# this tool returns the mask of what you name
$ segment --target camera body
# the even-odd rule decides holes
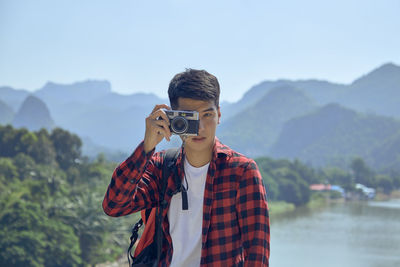
[[[199,113],[196,111],[169,110],[168,110],[164,110],[170,122],[170,129],[172,134],[190,136],[196,136],[198,135],[199,125]]]

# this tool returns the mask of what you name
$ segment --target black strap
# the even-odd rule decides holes
[[[156,217],[155,232],[154,241],[157,245],[157,260],[154,264],[154,266],[157,266],[161,256],[163,239],[162,238],[162,214],[168,203],[164,199],[166,191],[168,180],[171,170],[175,169],[176,170],[175,166],[177,158],[179,154],[179,148],[172,148],[168,149],[164,155],[163,167],[162,171],[161,192],[160,196],[159,203],[156,210]],[[131,251],[138,237],[138,232],[143,223],[142,217],[140,220],[136,223],[132,229],[132,234],[130,238],[131,243],[128,249],[128,258],[129,266],[131,266],[131,258],[133,262],[134,258]],[[147,209],[145,213],[146,221],[150,215],[151,209]],[[174,172],[174,176],[177,174]]]
[[[134,258],[131,252],[132,248],[136,241],[138,237],[138,232],[140,228],[143,224],[143,221],[141,217],[140,220],[136,223],[132,229],[131,234],[132,232],[130,239],[130,245],[127,252],[128,252],[128,258],[129,266],[131,265],[130,263],[130,259],[134,260],[132,259]]]
[[[156,267],[159,262],[161,257],[163,240],[162,237],[162,215],[168,204],[166,200],[164,199],[168,181],[168,179],[170,172],[175,166],[178,155],[178,149],[172,148],[167,150],[165,155],[163,164],[162,181],[162,186],[160,198],[160,204],[157,209],[158,211],[156,222],[157,222],[156,226],[157,246],[157,262],[155,265]]]

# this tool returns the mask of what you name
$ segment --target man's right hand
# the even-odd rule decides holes
[[[169,120],[164,110],[162,109],[172,109],[168,105],[164,104],[160,104],[155,106],[152,112],[146,119],[146,126],[144,142],[144,149],[145,153],[147,153],[154,149],[162,140],[165,137],[167,141],[170,141],[171,133],[169,127]]]

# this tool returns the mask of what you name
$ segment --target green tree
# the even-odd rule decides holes
[[[36,138],[34,134],[29,132],[28,130],[23,128],[21,129],[14,129],[12,126],[8,125],[4,127],[0,125],[0,146],[1,148],[0,153],[0,157],[13,157],[20,152],[24,153],[28,153]]]
[[[107,232],[113,231],[112,227],[108,218],[104,214],[99,203],[101,203],[103,197],[96,193],[87,192],[79,196],[75,196],[73,201],[70,201],[66,206],[62,203],[56,204],[56,208],[54,216],[58,218],[65,223],[73,227],[75,232],[79,239],[79,244],[82,251],[81,257],[84,263],[93,265],[108,260],[108,255],[104,253],[106,242]]]
[[[52,140],[56,153],[56,158],[58,163],[62,169],[67,170],[71,166],[75,164],[76,160],[81,157],[81,149],[82,143],[80,139],[77,135],[69,133],[68,131],[58,128],[57,128],[52,131],[50,138]]]
[[[29,154],[35,161],[36,162],[40,164],[53,165],[56,163],[56,154],[55,149],[47,131],[47,130],[43,129],[38,132],[37,133],[37,142],[34,143],[31,150]]]
[[[7,206],[7,208],[0,213],[0,266],[78,266],[81,264],[79,243],[70,226],[64,225],[60,222],[49,219],[46,213],[40,207],[37,203],[24,201],[20,199]]]
[[[323,170],[323,173],[327,180],[330,184],[339,185],[346,191],[354,191],[355,185],[354,181],[354,177],[348,172],[338,168],[334,167],[335,168],[327,168]]]
[[[320,177],[316,175],[316,173],[314,169],[309,167],[301,162],[297,159],[294,160],[294,161],[290,166],[295,172],[299,174],[302,179],[308,184],[311,184],[322,183],[323,181]]]
[[[287,202],[292,203],[297,206],[305,204],[309,201],[310,197],[310,192],[308,184],[302,179],[298,173],[291,169],[285,167],[283,168],[275,169],[273,172],[278,182],[279,188],[279,199]]]
[[[8,158],[0,158],[0,181],[5,181],[3,182],[8,183],[10,182],[18,177],[18,174],[17,169],[13,163],[12,159]]]
[[[277,182],[276,182],[271,174],[271,170],[270,167],[272,159],[265,157],[260,158],[256,159],[257,164],[259,168],[260,173],[263,179],[264,184],[266,188],[268,201],[269,200],[278,200],[279,192],[279,190]]]
[[[392,179],[389,176],[380,174],[376,176],[376,180],[377,187],[382,189],[385,194],[390,194],[393,190],[394,188]]]
[[[393,170],[390,174],[390,176],[392,179],[394,189],[400,189],[400,172],[394,171]]]
[[[18,153],[13,159],[14,164],[17,169],[19,178],[20,180],[24,180],[30,178],[34,178],[36,175],[36,164],[34,160],[29,156],[23,153]]]
[[[279,187],[279,199],[287,202],[292,203],[298,206],[302,204],[302,199],[301,192],[298,185],[293,181],[289,179],[283,178],[280,180]]]
[[[371,187],[375,188],[376,184],[374,180],[374,174],[371,169],[369,169],[362,158],[356,158],[352,160],[351,164],[351,168],[353,172],[355,179],[355,183],[359,183],[369,187]]]

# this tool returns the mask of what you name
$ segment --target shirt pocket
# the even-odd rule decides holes
[[[221,230],[221,229],[235,227],[237,226],[236,198],[237,191],[233,188],[224,188],[214,192],[214,198],[212,206],[213,214],[211,221],[211,224]]]

